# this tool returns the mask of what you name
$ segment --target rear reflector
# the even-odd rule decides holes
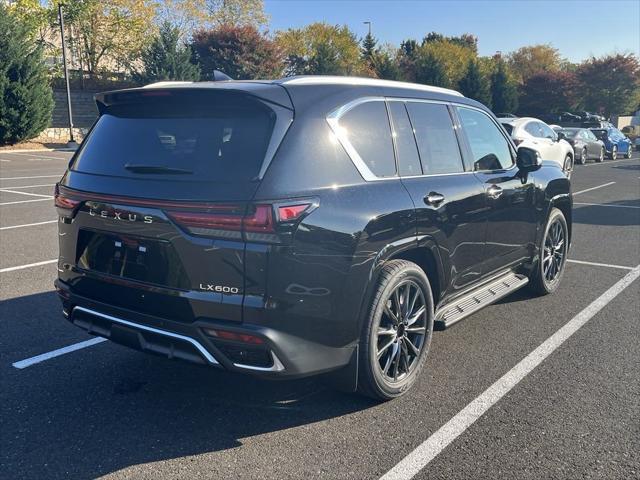
[[[234,341],[251,344],[258,345],[264,344],[264,340],[260,337],[248,334],[232,332],[230,331],[221,330],[205,328],[204,330],[207,335],[218,338],[224,340]]]

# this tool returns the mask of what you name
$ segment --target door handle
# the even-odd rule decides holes
[[[497,185],[493,185],[487,189],[487,195],[491,198],[496,199],[500,197],[503,193],[503,189]]]
[[[445,198],[442,194],[435,192],[431,192],[425,196],[424,199],[425,204],[429,205],[436,206],[443,202]]]

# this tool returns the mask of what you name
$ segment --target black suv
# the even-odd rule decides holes
[[[488,108],[453,91],[421,85],[358,78],[294,77],[282,80],[165,83],[97,95],[99,118],[56,188],[55,203],[59,216],[60,253],[56,285],[67,320],[89,332],[137,349],[238,372],[249,372],[272,378],[291,378],[326,373],[341,385],[384,400],[399,396],[413,384],[425,361],[434,328],[445,328],[528,283],[540,294],[554,292],[562,276],[571,235],[572,200],[569,181],[554,162],[542,162],[534,150],[516,149]]]

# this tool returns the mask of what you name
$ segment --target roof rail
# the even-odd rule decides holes
[[[411,89],[435,92],[459,96],[463,96],[461,93],[451,89],[421,84],[363,77],[337,76],[310,75],[308,76],[296,76],[283,79],[280,83],[291,85],[320,85],[324,84],[345,85],[379,86],[383,87]]]
[[[181,85],[193,83],[195,82],[187,81],[159,81],[161,82],[157,82],[145,85],[141,88],[149,88],[164,87],[168,87],[177,85]]]

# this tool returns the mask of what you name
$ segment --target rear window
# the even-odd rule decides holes
[[[71,168],[79,172],[104,175],[147,178],[151,176],[196,181],[247,182],[257,177],[264,159],[275,121],[275,113],[260,102],[240,94],[227,92],[221,93],[157,91],[138,92],[122,104],[116,104],[106,108],[83,145]]]

